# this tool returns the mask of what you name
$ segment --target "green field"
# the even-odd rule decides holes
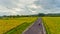
[[[46,28],[46,30],[47,34],[60,34],[60,17],[43,17],[42,20],[43,18],[43,22]]]
[[[6,18],[0,19],[0,34],[22,34],[23,31],[29,26],[33,23],[34,23],[35,19],[36,21],[38,17],[21,17],[17,18]],[[60,34],[60,17],[42,17],[43,23],[45,26],[47,34]]]
[[[0,34],[22,34],[23,31],[31,24],[38,18],[36,17],[32,18],[34,17],[21,17],[19,18],[6,18],[0,19]]]

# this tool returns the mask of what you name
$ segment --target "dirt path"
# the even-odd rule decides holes
[[[42,20],[43,19],[39,18],[38,19],[32,26],[27,29],[29,30],[24,30],[26,31],[21,34],[46,34],[46,32],[42,22]]]

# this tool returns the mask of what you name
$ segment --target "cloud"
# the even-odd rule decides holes
[[[43,10],[43,13],[47,13],[45,12],[50,13],[60,13],[60,0],[38,0],[33,3],[37,5],[37,6],[41,6],[43,8],[42,12]]]
[[[27,15],[32,14],[45,13],[60,13],[60,0],[0,0],[0,15],[18,15],[16,14],[23,15]]]
[[[26,7],[34,2],[32,1],[36,1],[34,0],[29,1],[31,0],[0,0],[0,15],[10,15],[23,14],[31,14],[31,13],[28,7]]]

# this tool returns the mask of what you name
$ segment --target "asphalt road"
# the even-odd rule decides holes
[[[32,26],[27,29],[29,30],[25,30],[22,34],[46,34],[46,32],[44,26],[42,22],[42,19],[40,18],[38,18],[37,21],[36,20]]]

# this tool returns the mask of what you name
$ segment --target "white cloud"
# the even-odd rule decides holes
[[[16,14],[31,14],[31,12],[30,11],[29,8],[27,6],[28,6],[33,3],[33,1],[35,1],[35,0],[0,0],[0,15],[16,15]],[[3,13],[5,13],[3,14]],[[26,7],[27,7],[27,8]],[[28,8],[28,9],[27,9]]]
[[[40,10],[36,9],[39,11],[40,11],[44,13],[60,13],[60,0],[38,0],[34,2],[37,6],[41,6],[41,9]]]
[[[35,11],[30,11],[34,14],[37,14],[37,12]]]
[[[28,6],[30,7],[28,8],[37,8],[37,6],[33,4]]]
[[[22,9],[18,8],[12,8],[12,10],[16,11],[20,11]]]
[[[0,0],[0,15],[12,15],[21,14],[19,15],[24,14],[24,15],[27,14],[31,14],[44,13],[60,13],[60,0]]]

